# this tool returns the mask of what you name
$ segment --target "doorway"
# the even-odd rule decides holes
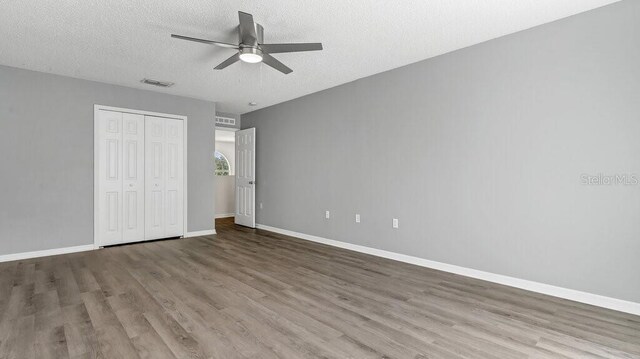
[[[236,163],[235,158],[236,153],[235,148],[235,132],[238,130],[234,128],[216,127],[215,134],[215,151],[214,155],[215,163],[215,214],[216,219],[234,217],[235,213],[235,167]]]

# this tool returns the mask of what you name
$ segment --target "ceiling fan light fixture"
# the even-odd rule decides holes
[[[240,54],[239,57],[241,61],[249,63],[258,63],[262,61],[263,60],[262,51],[256,48],[249,47],[245,47],[240,50]]]

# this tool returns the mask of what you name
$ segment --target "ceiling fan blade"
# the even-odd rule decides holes
[[[236,62],[240,60],[239,55],[239,53],[237,53],[232,56],[224,61],[214,68],[214,69],[219,70],[223,69]]]
[[[247,45],[257,45],[257,36],[255,28],[255,24],[252,15],[250,14],[239,11],[239,18],[240,26],[239,24],[240,39],[242,44]]]
[[[201,39],[190,37],[180,35],[172,34],[171,37],[174,38],[190,41],[196,42],[213,45],[228,48],[239,49],[238,45],[221,42],[209,40]]]
[[[290,43],[286,44],[261,44],[260,47],[264,52],[271,53],[283,53],[294,52],[311,51],[315,51],[322,50],[323,48],[321,43]]]
[[[285,74],[290,74],[293,70],[289,68],[278,60],[273,57],[267,53],[262,53],[263,57],[262,61],[267,65]]]

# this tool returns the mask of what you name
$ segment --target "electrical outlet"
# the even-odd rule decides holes
[[[400,228],[399,227],[399,223],[397,218],[393,218],[392,223],[392,227],[396,229]]]
[[[360,223],[360,214],[355,214],[355,221],[356,223]]]
[[[326,211],[325,213],[325,217],[326,219],[330,219],[330,211]]]

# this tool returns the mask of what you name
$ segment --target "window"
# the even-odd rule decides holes
[[[230,165],[228,160],[221,152],[217,151],[215,151],[215,163],[216,167],[215,170],[215,174],[218,176],[229,176],[230,174]]]

